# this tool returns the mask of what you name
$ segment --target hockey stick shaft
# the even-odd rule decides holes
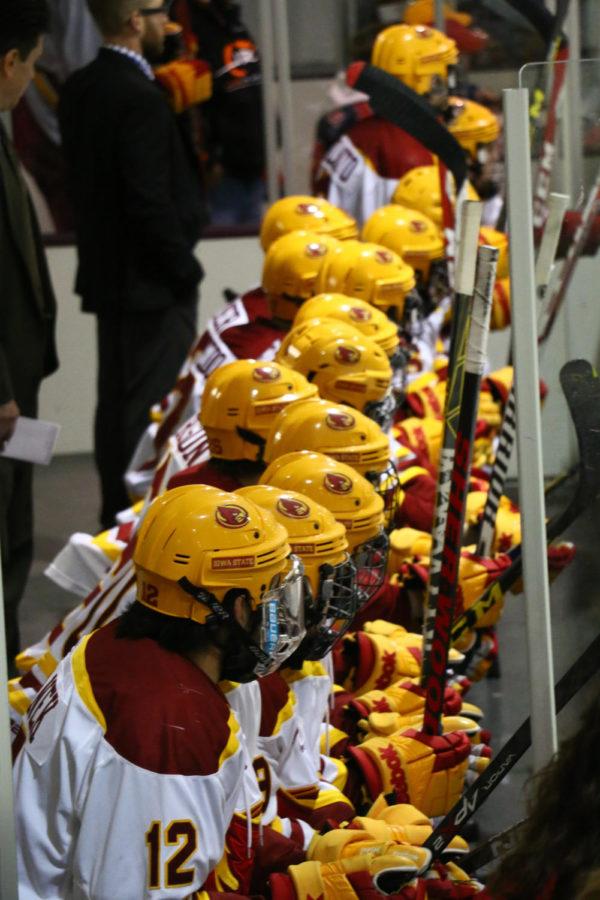
[[[439,589],[434,617],[427,632],[423,660],[428,673],[425,680],[425,704],[423,724],[424,733],[434,735],[439,733],[456,590],[470,468],[481,378],[485,366],[493,290],[498,254],[498,250],[484,245],[478,249],[476,277],[465,366],[464,384],[459,416],[441,561]]]
[[[531,719],[527,718],[493,759],[488,767],[466,791],[429,837],[424,845],[436,858],[440,854],[474,812],[479,809],[498,784],[524,754],[531,744]],[[585,651],[556,684],[554,693],[557,714],[600,668],[600,635],[598,635]]]
[[[422,681],[423,687],[429,673],[430,655],[431,650],[428,635],[432,634],[432,627],[435,616],[441,567],[441,561],[448,506],[450,480],[452,471],[459,413],[464,382],[466,346],[470,322],[470,304],[475,285],[475,276],[479,231],[483,204],[476,202],[467,202],[464,206],[461,222],[461,232],[457,273],[456,292],[453,308],[449,366],[449,374],[444,413],[444,427],[436,493],[427,602],[423,628],[424,647]]]
[[[489,556],[492,548],[498,508],[506,480],[511,456],[516,434],[516,398],[513,385],[507,400],[488,492],[478,539],[477,554],[481,556]],[[538,298],[542,299],[550,278],[568,198],[565,194],[551,194],[547,220],[537,260],[535,273]]]
[[[562,512],[548,523],[546,530],[547,542],[551,541],[560,535],[579,515],[585,508],[600,496],[600,379],[589,363],[584,360],[574,360],[564,365],[560,374],[561,385],[567,401],[576,432],[579,449],[579,481],[571,502]],[[522,547],[518,546],[509,551],[513,562],[456,621],[452,628],[452,643],[456,643],[466,631],[475,627],[483,615],[503,600],[504,595],[520,578],[522,571]]]
[[[580,224],[575,234],[567,255],[560,272],[558,283],[552,292],[547,306],[546,319],[538,339],[540,344],[544,343],[548,338],[552,330],[554,322],[563,302],[578,260],[582,253],[588,238],[600,206],[600,168],[588,197]]]

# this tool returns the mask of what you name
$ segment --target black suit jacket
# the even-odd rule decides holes
[[[32,414],[41,378],[56,370],[58,364],[54,339],[56,304],[37,222],[28,193],[19,173],[17,158],[0,123],[0,403],[16,400],[24,414]]]
[[[133,59],[103,47],[94,61],[69,77],[60,95],[59,118],[75,212],[79,263],[75,289],[82,297],[82,310],[99,313],[158,310],[193,298],[203,273],[192,252],[205,219],[202,189],[197,172],[162,89],[144,75]]]

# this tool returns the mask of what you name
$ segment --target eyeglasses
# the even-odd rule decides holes
[[[168,0],[160,6],[153,8],[141,8],[138,13],[142,16],[147,17],[160,14],[167,16],[169,15],[172,6],[173,0]]]

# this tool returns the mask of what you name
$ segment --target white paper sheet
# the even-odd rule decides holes
[[[0,453],[3,456],[23,461],[47,465],[51,460],[60,429],[59,424],[22,416],[17,419],[15,431]]]

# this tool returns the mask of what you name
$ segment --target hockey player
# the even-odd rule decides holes
[[[284,340],[277,354],[277,360],[302,373],[309,381],[317,386],[322,399],[343,403],[357,409],[373,420],[386,432],[391,426],[396,408],[396,399],[391,389],[392,371],[387,355],[372,339],[363,336],[357,328],[336,320],[324,319],[313,319],[293,327]]]
[[[364,300],[339,293],[321,293],[305,301],[298,311],[294,319],[293,326],[296,327],[311,319],[333,319],[354,326],[365,336],[370,338],[384,350],[390,360],[392,368],[396,368],[396,360],[399,348],[399,340],[397,327],[383,312]]]
[[[502,208],[502,200],[499,194],[500,182],[498,170],[500,166],[498,139],[500,132],[500,124],[494,113],[486,107],[472,100],[460,97],[450,97],[447,112],[447,121],[448,129],[465,151],[467,157],[469,180],[484,203],[483,218],[484,225],[495,226]]]
[[[302,593],[302,575],[290,564],[286,530],[248,500],[203,485],[173,491],[156,501],[145,518],[134,558],[137,587],[136,603],[124,616],[85,639],[53,674],[22,725],[14,773],[21,898],[89,897],[95,900],[187,897],[200,888],[222,854],[225,833],[242,783],[245,757],[237,735],[238,725],[216,683],[222,676],[244,681],[272,668],[280,640],[273,625],[288,618],[295,605],[286,600]]]
[[[313,164],[315,193],[324,194],[333,203],[353,215],[361,225],[378,207],[389,203],[397,181],[414,167],[435,164],[432,153],[406,131],[373,114],[367,103],[358,102],[329,113],[319,124]],[[433,109],[442,111],[446,106],[449,88],[453,87],[453,69],[459,57],[455,42],[439,31],[424,26],[394,25],[381,31],[374,44],[371,56],[371,63],[395,76],[430,103]]]
[[[271,205],[263,217],[260,232],[260,244],[265,253],[276,239],[293,231],[307,230],[313,233],[326,234],[341,240],[358,237],[358,229],[355,220],[344,211],[336,207],[323,198],[306,195],[291,195],[280,199]]]

